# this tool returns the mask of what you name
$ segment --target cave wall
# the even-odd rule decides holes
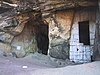
[[[17,28],[21,30],[19,35],[15,36],[12,41],[11,43],[12,51],[13,54],[16,54],[17,57],[23,57],[31,53],[37,52],[41,53],[46,54],[45,52],[46,48],[47,50],[48,48],[49,41],[47,35],[48,37],[48,25],[42,18],[41,13],[37,13],[36,16],[33,12],[33,14],[29,15],[31,14],[27,15],[29,16],[29,18],[26,23],[22,24],[19,26],[20,28]],[[23,25],[23,29],[21,29],[21,25],[22,27]]]
[[[14,37],[11,43],[12,48],[12,52],[16,54],[17,57],[23,57],[29,53],[32,53],[36,51],[37,49],[37,44],[35,38],[35,32],[34,34],[35,30],[34,32],[35,29],[34,22],[35,21],[32,20],[28,21],[28,22],[24,24],[24,28],[23,28],[21,33],[19,35],[15,36]],[[29,22],[32,21],[31,23]],[[20,26],[21,26],[21,25],[20,24]]]
[[[97,60],[96,61],[100,60],[100,0],[98,0],[98,7],[96,15],[96,28],[95,41],[93,51],[93,60]]]
[[[81,52],[85,49],[90,52],[85,52],[89,54],[88,56],[88,60],[90,60],[92,52],[94,41],[94,36],[96,36],[94,51],[99,49],[99,45],[97,44],[99,39],[99,35],[98,31],[96,33],[98,35],[95,35],[95,11],[96,11],[94,7],[91,11],[91,8],[96,6],[98,5],[97,2],[98,0],[93,1],[83,0],[85,1],[78,0],[80,1],[74,0],[61,0],[63,1],[57,0],[14,0],[4,0],[0,1],[0,11],[1,9],[0,16],[0,55],[5,55],[3,56],[12,55],[18,57],[23,57],[30,53],[33,53],[37,51],[40,53],[43,53],[43,50],[47,50],[48,49],[48,56],[49,55],[55,58],[64,59],[70,58],[71,61],[76,61],[80,60],[84,61],[85,59],[86,58],[84,53]],[[79,43],[79,34],[78,30],[79,30],[78,26],[78,22],[85,21],[89,20],[90,30],[90,46],[86,46],[81,43]],[[83,53],[84,59],[81,57]],[[41,16],[35,14],[39,13]],[[99,26],[96,29],[99,30]],[[76,51],[78,47],[79,51]],[[47,29],[48,30],[45,30],[45,26]],[[75,55],[72,55],[76,53],[76,57]],[[99,22],[96,24],[99,25]],[[44,38],[44,36],[46,37],[48,38]],[[48,44],[49,44],[49,48],[48,48]],[[97,19],[98,21],[100,20],[98,19]],[[41,43],[43,42],[44,44]],[[32,13],[33,11],[33,15]]]
[[[73,23],[74,11],[72,10],[68,10],[70,11],[63,10],[65,11],[58,11],[51,15],[50,17],[46,18],[46,20],[49,24],[49,44],[48,55],[50,55],[52,57],[60,59],[64,59],[69,58],[69,42],[71,31],[72,21]]]
[[[31,53],[33,53],[37,51],[38,51],[37,42],[36,37],[37,39],[36,35],[41,32],[41,33],[45,33],[45,31],[42,31],[38,28],[40,27],[44,24],[45,24],[43,20],[42,19],[39,15],[42,15],[39,13],[31,13],[31,11],[28,15],[27,13],[18,15],[13,18],[11,18],[5,21],[1,21],[0,26],[0,55],[7,56],[19,57],[23,57]],[[15,20],[13,23],[12,21],[15,19]]]
[[[79,41],[78,26],[78,22],[81,21],[87,21],[88,19],[90,26],[90,39],[91,47],[89,46],[88,45],[87,49],[92,48],[93,43],[94,44],[95,26],[95,12],[94,8],[93,10],[88,9],[86,10],[83,8],[82,7],[83,11],[78,8],[74,10],[73,9],[67,10],[61,10],[61,8],[56,10],[52,10],[50,13],[51,8],[47,6],[44,11],[41,7],[41,11],[42,13],[41,15],[45,18],[42,18],[34,13],[29,16],[30,15],[25,15],[25,16],[21,18],[21,16],[17,16],[17,19],[15,16],[15,19],[13,18],[14,21],[12,25],[5,21],[0,22],[0,34],[2,37],[0,36],[1,46],[0,44],[1,48],[3,44],[4,48],[6,45],[6,49],[1,49],[1,51],[4,50],[4,52],[8,51],[14,54],[18,54],[15,56],[20,57],[22,57],[28,54],[29,53],[36,51],[39,51],[36,49],[40,49],[37,47],[41,46],[42,48],[42,45],[38,45],[37,42],[38,39],[36,34],[40,34],[41,35],[39,39],[44,39],[42,35],[41,34],[46,32],[47,31],[42,31],[45,29],[39,29],[44,27],[43,26],[43,25],[47,25],[46,22],[48,23],[49,27],[49,33],[50,34],[46,33],[46,37],[49,37],[49,49],[46,44],[46,46],[48,49],[48,55],[49,55],[55,58],[64,59],[69,58],[70,55],[72,58],[71,57],[70,58],[72,61],[77,58],[75,58],[73,57],[74,49],[73,44],[74,42],[75,48],[76,49],[77,49],[75,44],[80,45]],[[26,11],[30,13],[29,11],[21,9],[22,10],[18,13],[24,12]],[[82,50],[85,46],[83,48],[83,43],[81,46]],[[19,8],[24,8],[24,4],[23,6]],[[25,14],[21,14],[22,16]],[[34,16],[32,19],[32,15]],[[43,19],[45,19],[45,23],[44,21]],[[18,23],[17,25],[17,21],[18,19]],[[21,5],[20,3],[19,6],[21,6]],[[45,5],[40,4],[43,6]],[[25,4],[26,6],[27,4],[27,3]],[[7,12],[6,15],[7,17]],[[5,15],[1,16],[2,17]],[[7,39],[7,41],[5,40],[6,39]],[[23,4],[25,3],[21,3]],[[12,23],[11,21],[10,23]],[[8,49],[10,50],[7,50]],[[41,51],[40,52],[41,54]],[[5,39],[4,38],[5,37]]]

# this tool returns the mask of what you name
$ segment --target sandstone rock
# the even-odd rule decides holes
[[[32,39],[33,40],[29,42],[27,39],[25,42],[18,41],[20,42],[13,40],[13,41],[11,45],[12,47],[12,53],[16,55],[16,57],[21,58],[31,53],[33,53],[37,51],[37,46],[36,41]]]
[[[11,35],[6,33],[3,33],[0,37],[0,39],[2,42],[11,43],[12,40],[14,36]]]
[[[2,28],[2,29],[7,26],[8,26],[7,22],[5,21],[0,21],[0,28]]]
[[[0,41],[0,50],[3,54],[4,56],[8,56],[11,52],[11,46],[9,44],[1,43]]]
[[[0,28],[8,30],[17,26],[18,24],[18,20],[15,18],[12,18],[3,20],[1,18],[0,23]]]
[[[68,59],[69,51],[69,47],[67,42],[62,42],[58,43],[58,42],[53,45],[52,43],[50,50],[49,48],[50,52],[51,53],[49,53],[51,57],[57,58],[60,59],[64,59],[64,61],[67,57]]]
[[[20,33],[16,36],[14,38],[12,41],[11,45],[12,47],[12,51],[14,55],[15,53],[16,57],[20,57],[18,58],[23,57],[31,53],[35,53],[33,52],[37,51],[38,47],[37,49],[37,43],[35,37],[34,26],[33,21],[34,23],[34,19],[30,20],[31,21],[26,21],[26,20],[25,16],[24,18],[19,18],[22,20],[19,22],[23,22],[16,28],[15,32],[16,31]]]
[[[12,56],[14,57],[21,58],[25,56],[26,54],[25,50],[21,48],[23,47],[19,46],[15,47],[13,45],[12,50]]]
[[[65,59],[68,58],[69,46],[69,42],[71,31],[71,27],[73,20],[74,15],[74,11],[61,11],[57,12],[57,10],[61,10],[65,9],[81,7],[93,6],[97,6],[97,0],[96,1],[80,0],[76,1],[78,0],[4,0],[0,1],[0,4],[3,3],[3,5],[0,5],[0,7],[4,6],[4,8],[6,8],[5,3],[1,2],[4,1],[7,2],[8,5],[13,7],[8,11],[1,14],[0,19],[0,29],[2,32],[6,32],[1,36],[0,37],[1,41],[6,42],[6,43],[9,42],[9,43],[11,42],[12,49],[12,53],[16,55],[16,57],[23,57],[29,53],[31,52],[35,52],[36,49],[37,51],[37,45],[36,38],[34,37],[37,32],[39,33],[39,31],[37,27],[36,26],[41,24],[41,25],[43,24],[38,22],[42,22],[42,18],[36,16],[39,16],[31,13],[35,12],[40,13],[42,13],[39,15],[41,15],[45,18],[44,16],[46,16],[46,19],[49,18],[49,21],[47,21],[49,24],[49,37],[50,43],[49,41],[50,46],[49,51],[51,56],[57,58],[61,59]],[[12,6],[11,4],[15,4],[17,6]],[[12,41],[12,39],[14,35],[14,39]],[[28,15],[31,14],[31,16]],[[11,18],[10,20],[8,19]],[[17,15],[17,19],[16,17]],[[19,16],[20,15],[22,16]]]
[[[49,48],[49,52],[50,56],[60,59],[64,59],[64,60],[70,57],[68,57],[69,55],[69,40],[71,32],[71,28],[73,20],[74,15],[74,11],[60,11],[62,12],[57,12],[54,14],[53,14],[51,18],[48,18],[46,19],[49,24],[49,42],[50,40],[49,45],[50,43]]]
[[[3,0],[0,2],[2,3],[2,1],[3,1],[7,2],[9,6],[12,6],[13,7],[10,12],[4,13],[3,12],[4,15],[2,16],[12,16],[22,13],[26,13],[27,11],[27,13],[33,10],[36,11],[41,10],[43,13],[48,12],[52,12],[57,10],[61,10],[70,8],[83,7],[93,6],[97,6],[97,0],[93,1],[95,0],[89,1],[91,0],[77,0],[79,1],[75,0],[74,1],[72,0],[22,0],[24,1],[20,0]],[[15,3],[15,7],[14,5]],[[8,13],[10,14],[7,14]]]

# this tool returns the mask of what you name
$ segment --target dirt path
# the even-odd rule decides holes
[[[91,63],[84,64],[80,65],[68,66],[61,68],[54,68],[52,65],[48,64],[50,65],[46,64],[47,65],[39,63],[31,58],[29,57],[16,59],[16,58],[6,57],[2,58],[4,57],[0,58],[0,75],[100,75],[100,61],[98,61]]]

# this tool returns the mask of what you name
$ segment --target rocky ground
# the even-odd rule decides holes
[[[0,60],[0,75],[67,75],[65,74],[70,75],[100,75],[100,61],[97,61],[90,63],[78,65],[71,65],[74,63],[71,63],[71,62],[67,60],[65,61],[52,58],[48,56],[43,55],[36,53],[33,55],[32,54],[24,58],[20,58],[6,57],[2,57],[1,55]],[[65,66],[67,67],[64,67]]]

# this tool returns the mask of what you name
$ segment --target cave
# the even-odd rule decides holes
[[[38,50],[38,53],[43,53],[41,54],[47,55],[48,53],[49,41],[48,32],[49,34],[49,29],[48,25],[43,22],[39,24],[38,24],[36,28],[36,38]]]

